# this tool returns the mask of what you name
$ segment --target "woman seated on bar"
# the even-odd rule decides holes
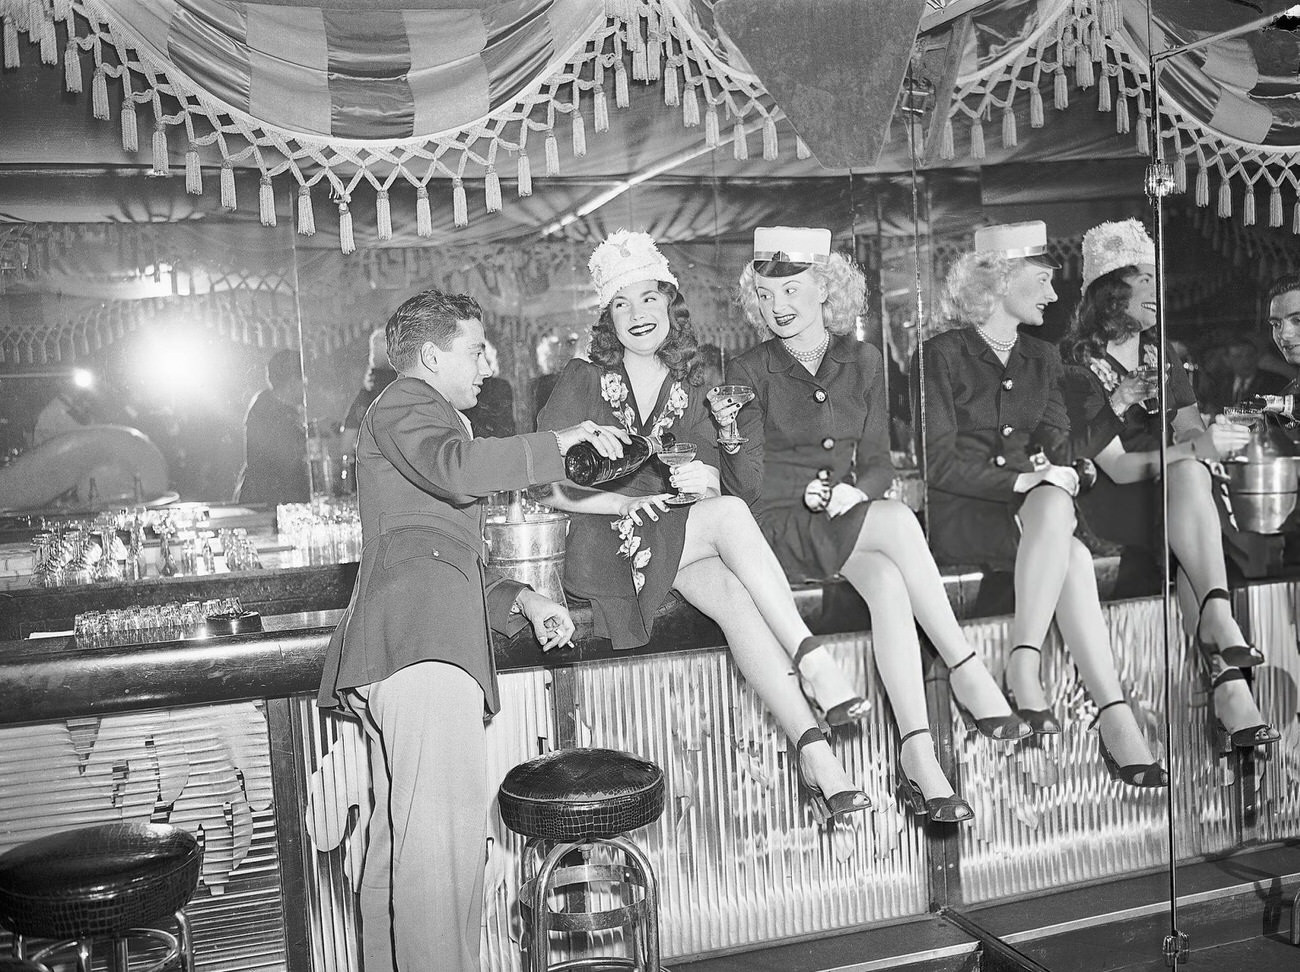
[[[1267,724],[1254,701],[1241,668],[1263,662],[1263,652],[1247,643],[1231,613],[1220,523],[1209,470],[1202,461],[1217,462],[1248,443],[1249,428],[1221,420],[1207,428],[1177,351],[1166,343],[1168,423],[1161,421],[1157,400],[1157,300],[1154,244],[1139,220],[1103,223],[1085,233],[1083,244],[1083,295],[1063,347],[1068,369],[1064,390],[1077,452],[1095,459],[1099,471],[1096,486],[1079,500],[1088,525],[1098,536],[1156,557],[1166,540],[1177,561],[1177,588],[1184,624],[1205,658],[1219,726],[1234,747],[1266,746],[1277,742],[1281,733]],[[1167,428],[1172,433],[1165,470],[1170,516],[1163,520],[1159,489],[1160,441]]]
[[[1137,787],[1167,787],[1169,775],[1153,758],[1117,677],[1107,625],[1100,606],[1092,556],[1075,534],[1078,475],[1070,465],[1069,424],[1060,386],[1064,371],[1056,347],[1017,329],[1042,326],[1046,306],[1057,299],[1051,283],[1055,266],[1046,255],[1046,226],[1040,221],[980,228],[975,232],[975,251],[959,257],[946,278],[945,311],[952,328],[925,341],[924,378],[931,541],[941,561],[1014,569],[1015,613],[1006,676],[1012,703],[1038,734],[1061,732],[1039,678],[1040,651],[1054,615],[1088,692],[1098,707],[1099,750],[1111,777]]]
[[[913,811],[947,823],[973,818],[971,805],[955,795],[937,760],[929,727],[916,626],[918,619],[951,671],[951,686],[959,706],[987,737],[1016,740],[1030,731],[1011,708],[958,625],[917,519],[905,505],[886,496],[893,483],[881,353],[851,333],[865,298],[865,278],[847,258],[831,252],[831,231],[817,228],[767,227],[755,231],[755,260],[742,271],[738,292],[748,320],[769,339],[735,358],[728,366],[729,381],[754,389],[753,405],[715,408],[718,422],[737,421],[742,444],[723,446],[723,485],[750,504],[764,533],[792,581],[843,575],[863,597],[870,609],[876,666],[891,703],[900,736],[899,793]]]
[[[565,558],[565,589],[590,601],[597,635],[609,638],[617,650],[646,645],[656,612],[672,589],[720,625],[737,666],[797,747],[799,771],[819,819],[866,810],[871,802],[851,781],[829,746],[809,703],[818,707],[831,725],[853,722],[865,715],[867,704],[799,614],[780,568],[743,502],[720,494],[714,438],[696,359],[697,342],[687,307],[667,262],[649,235],[618,230],[596,248],[589,265],[601,309],[590,339],[590,360],[570,360],[539,416],[539,429],[566,428],[571,417],[598,420],[644,436],[671,433],[679,444],[694,443],[697,458],[672,468],[671,487],[702,498],[689,505],[670,505],[661,463],[651,460],[630,475],[591,489],[567,482],[554,489],[548,505],[572,513]]]

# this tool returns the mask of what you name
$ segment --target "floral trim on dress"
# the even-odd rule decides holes
[[[1089,357],[1089,368],[1100,380],[1108,395],[1118,387],[1122,379],[1110,362],[1105,358]],[[1141,352],[1141,366],[1158,367],[1158,350],[1154,343],[1144,343]]]
[[[649,549],[641,550],[642,539],[636,532],[636,525],[630,515],[616,519],[610,527],[617,532],[621,541],[618,553],[631,561],[632,575],[635,590],[638,596],[645,583],[644,569],[653,555]],[[629,401],[630,393],[619,372],[606,370],[601,377],[601,396],[612,408],[616,417],[628,433],[637,435],[635,411]],[[684,413],[690,398],[680,381],[673,381],[664,409],[648,431],[648,436],[659,437]]]

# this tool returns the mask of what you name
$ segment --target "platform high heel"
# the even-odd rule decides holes
[[[915,815],[927,817],[935,822],[948,823],[958,823],[974,819],[974,809],[963,799],[955,794],[943,797],[926,798],[920,786],[907,775],[901,764],[901,752],[903,744],[913,737],[924,733],[929,735],[929,729],[921,728],[912,731],[903,736],[900,742],[900,760],[897,771],[898,777],[897,793],[901,803]]]
[[[822,647],[827,639],[823,636],[810,636],[801,642],[793,658],[794,670],[799,676],[800,688],[813,711],[830,727],[850,725],[866,717],[870,709],[870,702],[861,696],[854,695],[826,709],[816,697],[808,680],[803,677],[801,670],[801,664],[808,655]]]
[[[986,737],[998,740],[1018,740],[1032,733],[1033,729],[1019,716],[1013,713],[1002,716],[976,717],[961,700],[950,682],[954,702],[967,728],[973,727]],[[968,655],[949,668],[950,674],[977,657],[973,649]]]
[[[1206,606],[1210,600],[1220,600],[1231,601],[1229,593],[1221,588],[1214,588],[1207,593],[1201,601],[1195,635],[1197,647],[1205,656],[1218,655],[1224,664],[1233,668],[1252,667],[1265,662],[1263,650],[1251,644],[1244,644],[1221,647],[1203,640],[1201,636],[1201,624]]]
[[[870,799],[864,791],[854,789],[844,790],[827,797],[818,785],[810,780],[805,773],[800,755],[805,747],[814,743],[827,741],[821,728],[813,727],[803,733],[795,745],[795,760],[800,784],[808,793],[814,814],[818,823],[822,823],[831,818],[868,810],[872,807]]]
[[[1258,723],[1234,729],[1229,729],[1223,718],[1216,713],[1216,721],[1223,743],[1220,748],[1221,753],[1229,751],[1229,744],[1235,748],[1253,748],[1273,745],[1281,739],[1281,734],[1277,729],[1266,723]],[[1226,683],[1245,680],[1245,674],[1238,668],[1226,668],[1211,680],[1210,686],[1212,693]]]
[[[1004,686],[1009,703],[1019,717],[1026,722],[1034,734],[1043,735],[1052,735],[1062,733],[1061,725],[1050,708],[1038,709],[1030,709],[1019,706],[1014,693],[1006,682],[1004,677]],[[1024,644],[1013,647],[1011,655],[1020,650],[1028,650],[1041,655],[1041,649],[1036,646]]]
[[[1105,741],[1100,725],[1101,715],[1108,709],[1118,705],[1128,705],[1125,699],[1119,699],[1101,706],[1091,726],[1097,730],[1099,751],[1111,779],[1121,781],[1128,785],[1141,788],[1160,788],[1169,786],[1168,772],[1158,763],[1120,765],[1111,753]]]

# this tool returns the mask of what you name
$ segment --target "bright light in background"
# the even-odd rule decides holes
[[[156,327],[143,334],[137,346],[135,372],[144,389],[153,395],[178,401],[185,400],[193,401],[206,395],[219,378],[224,362],[216,361],[202,330],[182,325]]]
[[[88,389],[94,385],[94,376],[89,370],[82,368],[75,368],[72,372],[72,381],[77,388]]]

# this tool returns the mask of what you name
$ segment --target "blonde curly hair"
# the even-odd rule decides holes
[[[857,266],[839,252],[830,254],[828,263],[823,266],[814,265],[809,269],[814,278],[824,286],[827,296],[824,305],[824,323],[828,332],[836,335],[848,333],[854,329],[858,315],[862,312],[866,297],[866,279]],[[769,335],[769,330],[762,315],[756,290],[755,275],[752,262],[746,264],[739,278],[735,299],[742,309],[746,319],[760,334]]]
[[[941,311],[946,323],[950,326],[978,324],[989,319],[998,301],[1007,293],[1012,275],[1020,263],[998,253],[982,252],[969,252],[962,255],[950,268],[946,277]]]

